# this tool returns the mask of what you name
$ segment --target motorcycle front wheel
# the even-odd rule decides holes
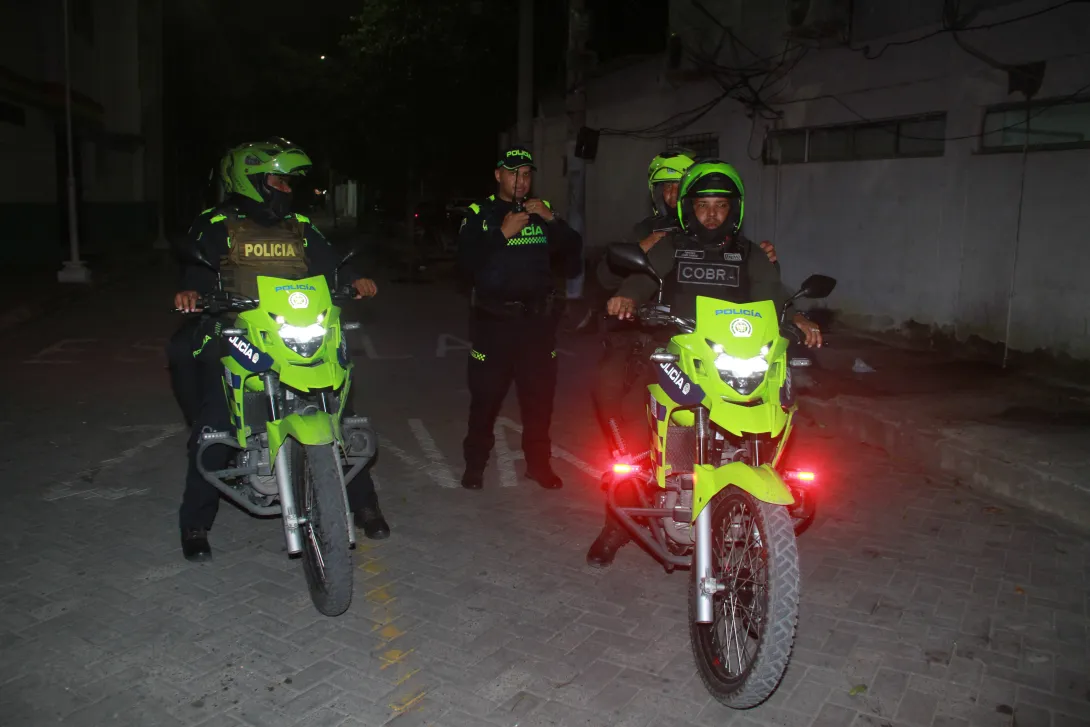
[[[327,616],[337,616],[345,612],[351,603],[354,576],[347,530],[347,515],[338,462],[332,445],[304,446],[291,440],[292,479],[297,511],[302,522],[303,552],[302,557],[305,576],[312,601],[319,612]]]
[[[799,594],[799,563],[792,520],[786,508],[758,501],[746,492],[732,487],[722,492],[711,502],[712,552],[712,575],[721,588],[714,598],[713,623],[696,623],[696,570],[690,587],[689,612],[691,644],[700,676],[707,689],[717,701],[731,708],[742,709],[758,705],[770,696],[780,682],[788,663],[795,637]]]

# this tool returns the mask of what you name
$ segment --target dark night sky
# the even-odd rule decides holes
[[[297,74],[281,88],[275,87],[280,81],[268,79],[268,48],[281,46],[305,59],[342,56],[339,39],[355,27],[350,18],[361,8],[361,0],[325,0],[304,4],[294,0],[189,0],[167,5],[166,46],[166,90],[168,147],[174,151],[167,161],[175,191],[177,214],[183,218],[188,207],[199,207],[209,170],[227,146],[249,138],[276,134],[291,135],[291,99],[300,94],[290,84],[308,85],[306,73],[322,74],[321,64],[297,68]],[[667,0],[588,0],[592,24],[590,47],[603,63],[619,56],[662,51],[667,33]],[[509,59],[497,52],[495,77],[499,91],[491,105],[499,104],[502,108],[485,108],[477,118],[463,119],[460,127],[450,123],[450,145],[464,147],[487,157],[492,154],[497,133],[514,122],[517,48],[502,38],[496,47],[511,45]],[[567,4],[556,0],[537,0],[535,7],[535,84],[539,93],[562,89],[567,33]],[[451,169],[449,187],[466,186],[481,173],[478,168]],[[317,165],[326,164],[324,149],[311,149]],[[389,145],[412,144],[414,139],[387,139]],[[253,78],[260,76],[266,72],[260,88]]]

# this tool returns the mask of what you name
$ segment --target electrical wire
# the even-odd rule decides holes
[[[833,100],[862,121],[875,124],[880,129],[892,134],[897,134],[902,138],[923,141],[956,141],[979,138],[980,133],[945,137],[926,137],[900,134],[894,129],[885,128],[882,124],[888,123],[888,120],[878,120],[869,118],[860,113],[836,95],[832,94],[825,94],[817,96],[783,102],[787,104],[826,99]],[[1022,120],[1010,125],[987,130],[991,133],[1013,129],[1028,124],[1029,120],[1033,119],[1058,105],[1071,101],[1090,89],[1090,82],[1073,92],[1049,101],[1035,110],[1030,106],[1031,112]]]
[[[640,138],[656,138],[662,135],[669,135],[690,125],[705,115],[728,96],[728,90],[718,96],[696,107],[675,114],[655,124],[639,129],[623,130],[625,129],[603,128],[598,132],[603,135],[626,136]],[[683,119],[673,125],[669,124],[676,119]]]
[[[874,60],[880,57],[887,50],[892,47],[912,45],[945,33],[986,30],[1030,19],[1059,9],[1068,5],[1087,1],[1085,0],[1062,0],[1061,2],[1043,9],[1014,18],[960,28],[947,27],[944,22],[943,27],[912,39],[891,42],[884,45],[875,53],[871,53],[869,44],[859,48],[848,45],[848,49],[857,52],[861,52],[866,59]]]

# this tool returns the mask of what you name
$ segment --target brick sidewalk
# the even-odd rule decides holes
[[[949,475],[968,486],[1065,521],[1082,530],[1090,530],[1090,396],[1084,388],[1041,381],[1021,371],[1005,371],[994,365],[958,359],[930,351],[886,345],[869,338],[834,333],[830,347],[817,354],[818,367],[811,373],[817,384],[804,394],[806,410],[824,424],[834,426],[865,443],[880,446],[894,456]],[[853,373],[851,368],[857,358],[876,370],[869,373]]]

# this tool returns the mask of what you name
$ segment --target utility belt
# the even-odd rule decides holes
[[[470,295],[471,306],[475,314],[493,318],[512,319],[532,317],[547,317],[552,315],[558,310],[559,305],[556,293],[552,291],[538,298],[527,300],[504,300],[496,298],[479,296],[475,288]]]

